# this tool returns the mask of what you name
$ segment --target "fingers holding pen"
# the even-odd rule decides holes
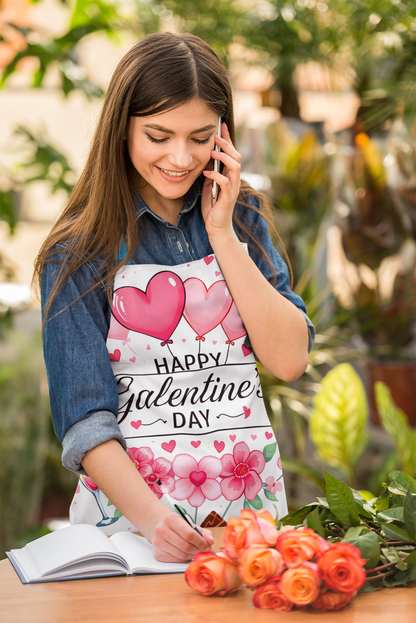
[[[155,558],[163,562],[186,562],[192,559],[199,552],[211,549],[213,542],[212,532],[201,529],[203,536],[199,535],[194,529],[187,525],[185,521],[177,515],[172,514],[167,516],[155,527],[152,541]]]

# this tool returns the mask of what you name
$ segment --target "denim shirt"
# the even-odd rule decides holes
[[[62,463],[67,468],[78,473],[85,473],[80,463],[86,452],[104,442],[115,438],[126,450],[126,444],[117,424],[118,404],[118,392],[106,345],[111,313],[105,290],[98,286],[74,303],[73,302],[100,279],[98,261],[87,262],[65,281],[54,300],[45,325],[43,343],[48,379],[51,410],[55,432],[63,445]],[[200,209],[201,184],[195,183],[185,196],[176,227],[153,213],[140,196],[134,195],[140,227],[140,241],[131,260],[131,264],[156,264],[172,266],[200,259],[213,253]],[[235,209],[238,216],[250,229],[266,251],[276,271],[275,288],[304,313],[308,328],[310,352],[315,338],[315,329],[306,314],[306,309],[302,299],[290,290],[288,271],[285,263],[273,246],[263,217],[237,203]],[[51,261],[44,265],[41,284],[42,310],[44,308],[62,265],[59,261],[65,259],[66,245],[60,245]],[[273,282],[273,271],[267,262],[253,250],[249,248],[249,254],[267,280]],[[262,207],[254,196],[249,199],[251,205]]]

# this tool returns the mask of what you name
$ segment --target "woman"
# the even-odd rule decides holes
[[[240,156],[234,146],[235,136],[231,88],[224,67],[209,45],[191,34],[158,33],[147,37],[134,46],[118,64],[111,81],[85,169],[63,212],[39,253],[35,273],[41,282],[45,353],[54,428],[63,445],[63,465],[82,475],[71,508],[71,522],[93,522],[108,533],[123,529],[138,529],[153,545],[155,557],[163,561],[184,561],[213,544],[212,534],[204,526],[215,525],[247,507],[266,508],[283,516],[287,511],[278,449],[263,404],[254,355],[273,373],[284,380],[294,380],[305,371],[314,334],[302,300],[290,291],[286,265],[272,246],[264,217],[265,199],[240,180]],[[203,525],[198,535],[171,507],[176,502],[195,521]],[[221,191],[212,206],[211,191],[214,180]],[[213,160],[218,160],[222,170],[213,171]],[[222,137],[216,135],[220,117]]]

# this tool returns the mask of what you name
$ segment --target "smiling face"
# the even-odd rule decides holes
[[[140,189],[140,194],[152,210],[156,211],[154,207],[160,205],[182,205],[181,199],[206,167],[211,157],[211,151],[214,147],[214,138],[218,125],[218,115],[201,100],[196,98],[175,109],[156,115],[130,118],[127,137],[128,150],[132,163],[144,182]]]

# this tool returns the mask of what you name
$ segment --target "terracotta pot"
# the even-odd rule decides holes
[[[367,362],[367,375],[370,403],[370,417],[372,422],[377,425],[381,424],[376,406],[374,392],[374,386],[375,382],[380,381],[384,382],[390,389],[393,399],[396,404],[406,415],[411,426],[416,427],[416,362],[408,361],[387,361],[374,359]]]

